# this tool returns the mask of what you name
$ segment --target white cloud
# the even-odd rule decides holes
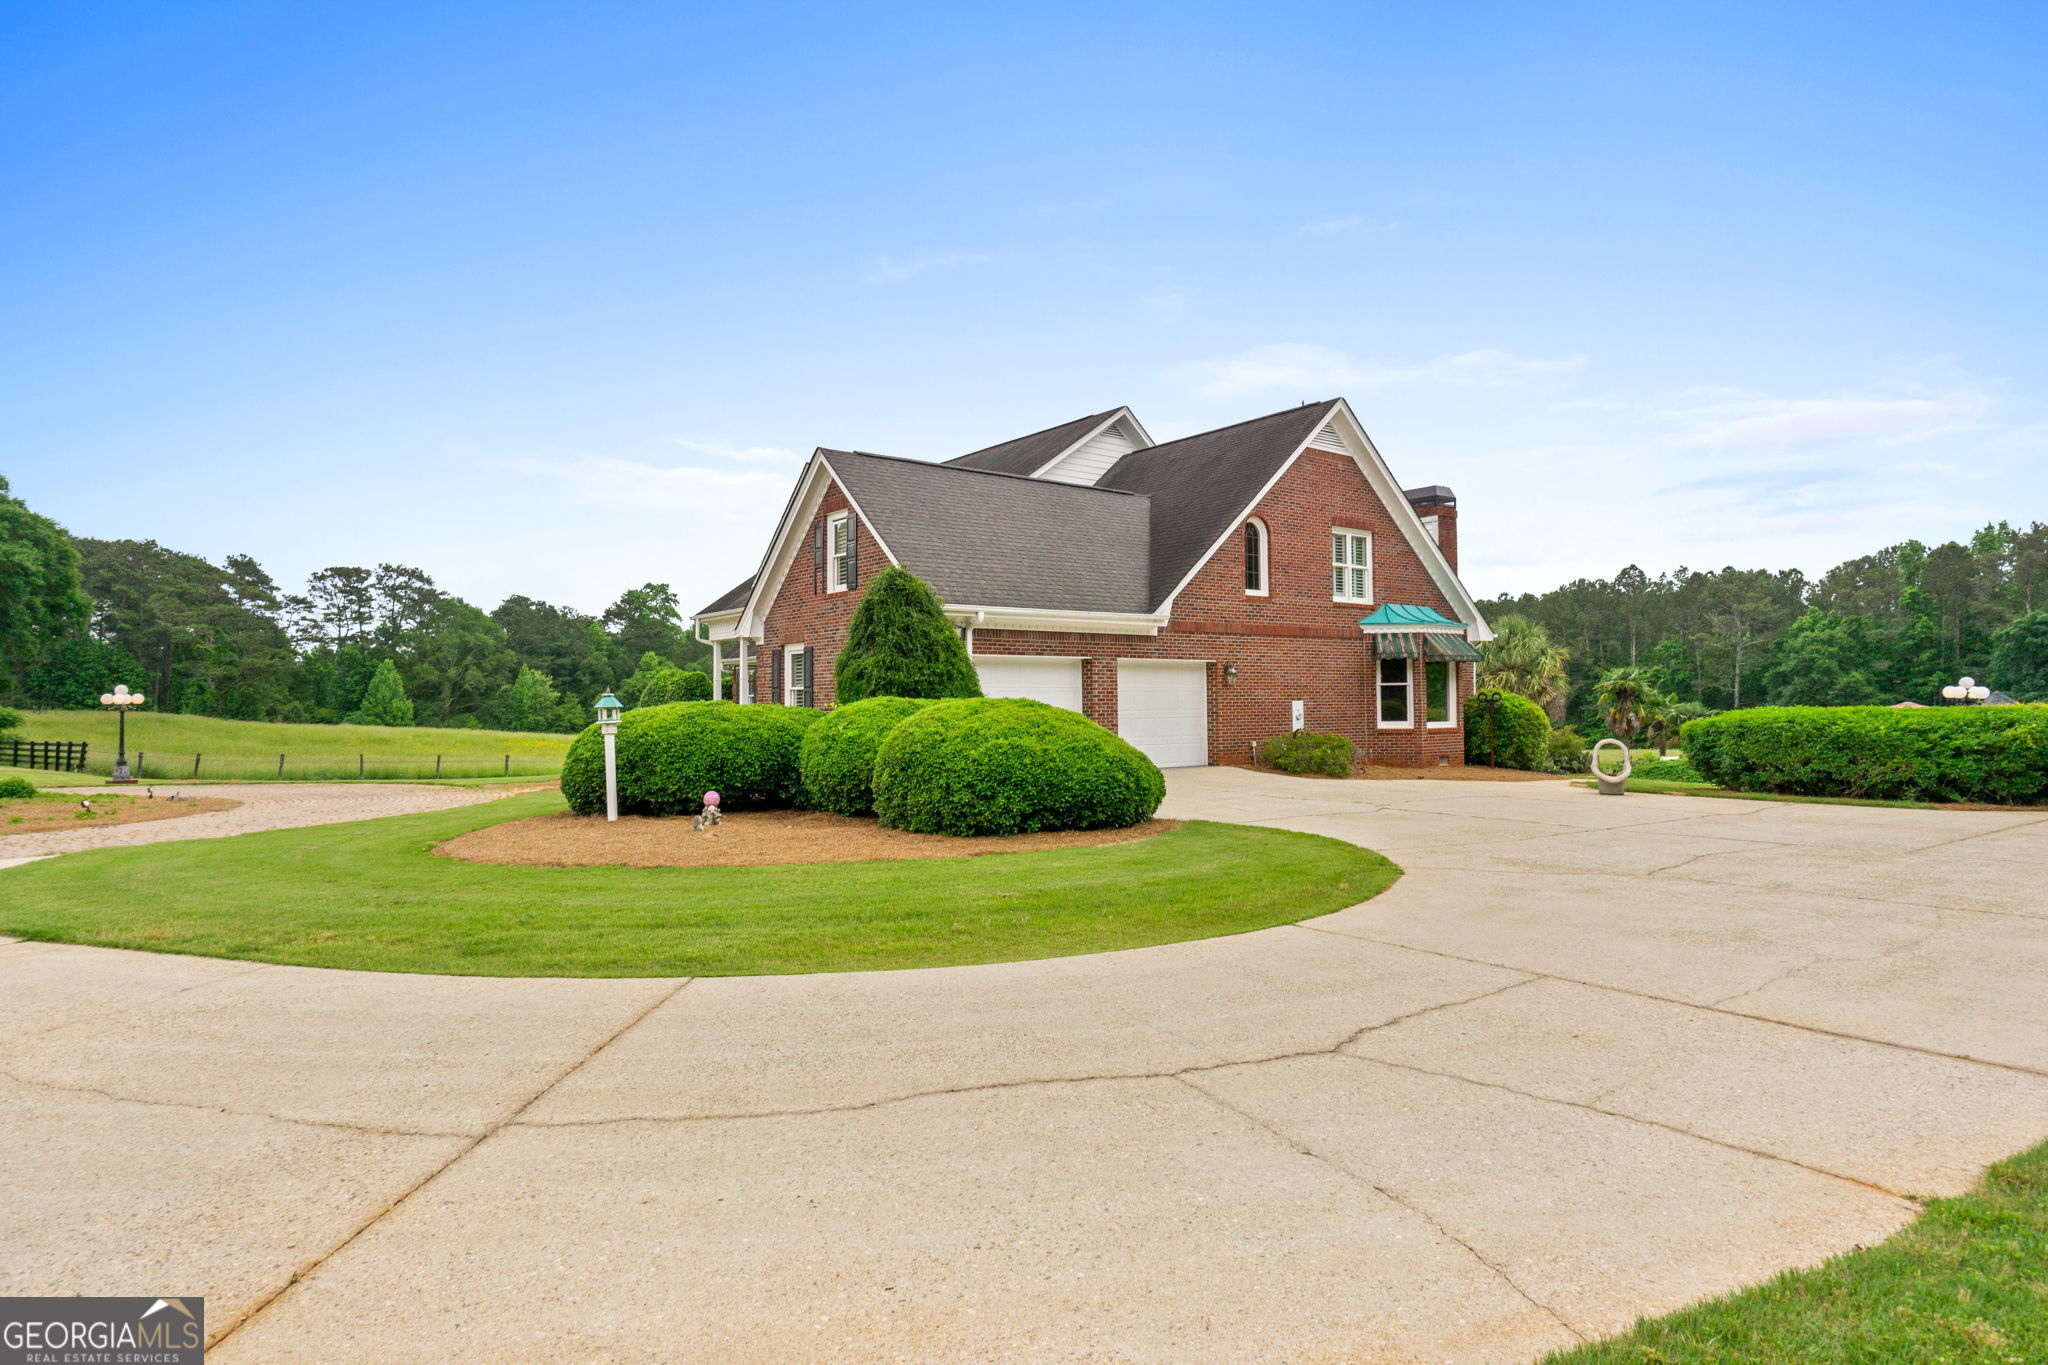
[[[1398,220],[1377,220],[1361,215],[1345,215],[1313,220],[1303,224],[1299,231],[1306,235],[1334,235],[1368,227],[1383,231],[1393,231],[1401,225]]]
[[[1979,395],[1963,393],[1936,397],[1842,397],[1786,399],[1748,399],[1669,411],[1665,416],[1683,427],[1665,438],[1665,444],[1681,447],[1767,454],[1772,456],[1894,446],[1968,430],[1978,427],[1985,404]]]
[[[715,443],[701,442],[679,437],[669,437],[668,443],[690,451],[720,459],[746,463],[796,463],[808,457],[796,451],[770,446],[733,447]]]
[[[1390,365],[1358,360],[1338,349],[1306,344],[1282,344],[1253,348],[1224,359],[1186,366],[1179,372],[1183,383],[1200,396],[1218,398],[1281,390],[1321,396],[1343,392],[1369,392],[1403,387],[1502,388],[1544,375],[1575,370],[1587,363],[1584,355],[1550,360],[1523,358],[1498,349],[1482,349],[1410,365]]]
[[[959,251],[917,257],[877,256],[863,276],[864,281],[870,283],[899,283],[931,270],[989,263],[994,258],[987,254]]]
[[[700,466],[666,466],[608,456],[587,455],[565,459],[512,458],[503,462],[506,469],[555,479],[565,484],[572,500],[585,504],[629,506],[637,512],[649,510],[700,510],[714,499],[772,500],[779,505],[792,485],[792,474],[786,470],[709,468]]]

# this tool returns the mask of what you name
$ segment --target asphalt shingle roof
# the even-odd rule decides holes
[[[750,576],[703,608],[696,614],[700,616],[738,610],[745,605],[758,575]]]
[[[1029,476],[1080,440],[1118,409],[1112,409],[1071,421],[946,461],[949,466],[993,472]]]
[[[1158,607],[1242,513],[1277,470],[1336,411],[1337,399],[1302,406],[1127,454],[1100,479],[1098,487],[1148,494],[1152,507],[1148,608]]]
[[[1149,499],[1138,494],[1039,480],[948,464],[936,464],[864,453],[824,450],[821,454],[890,551],[949,604],[1139,613],[1149,606],[1148,554],[1152,522]]]

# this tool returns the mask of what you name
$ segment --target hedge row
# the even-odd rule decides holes
[[[1942,709],[1894,709],[1874,706],[1753,708],[1694,720],[1683,726],[1681,742],[1686,757],[1704,780],[1739,790],[1881,799],[2035,804],[2048,802],[2048,706],[1963,707]]]
[[[1342,777],[1349,775],[1354,749],[1352,741],[1342,735],[1319,733],[1303,730],[1281,735],[1268,740],[1263,747],[1266,758],[1279,770],[1296,774],[1313,773]]]
[[[1020,699],[920,700],[884,696],[846,705],[826,715],[805,708],[706,701],[653,706],[627,712],[618,725],[617,752],[620,811],[629,815],[695,814],[706,790],[718,790],[725,808],[733,811],[802,805],[849,815],[875,814],[883,824],[917,832],[982,835],[1125,827],[1149,819],[1164,796],[1163,776],[1152,762],[1119,737],[1074,712]],[[572,810],[589,815],[604,810],[603,746],[599,726],[577,737],[565,758],[561,786]]]

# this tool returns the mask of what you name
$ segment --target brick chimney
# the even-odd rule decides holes
[[[1404,490],[1406,497],[1427,530],[1434,538],[1454,572],[1458,571],[1457,505],[1455,496],[1450,488],[1441,484]]]

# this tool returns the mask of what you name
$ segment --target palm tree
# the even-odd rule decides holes
[[[1678,740],[1683,726],[1686,722],[1710,714],[1709,708],[1697,702],[1667,701],[1650,719],[1646,727],[1646,738],[1656,745],[1660,757],[1664,757],[1670,745]]]
[[[1494,621],[1494,638],[1480,645],[1481,659],[1477,669],[1479,688],[1494,688],[1519,695],[1547,709],[1564,693],[1567,651],[1553,643],[1544,625],[1520,615],[1505,615]]]
[[[1653,723],[1671,703],[1656,689],[1653,671],[1636,665],[1613,668],[1601,675],[1595,687],[1595,695],[1610,733],[1631,746],[1637,733]]]

